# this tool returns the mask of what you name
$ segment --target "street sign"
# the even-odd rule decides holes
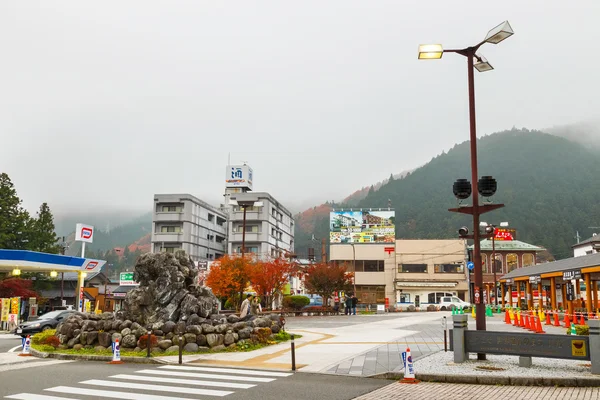
[[[479,287],[475,287],[474,297],[475,299],[475,304],[480,304],[481,302],[480,293],[480,289]]]
[[[470,262],[467,262],[467,267],[469,270],[473,270],[474,268],[474,263],[472,261],[468,261]]]
[[[121,272],[119,282],[120,286],[137,286],[140,284],[135,282],[133,277],[135,273],[131,272]]]
[[[568,280],[581,279],[581,271],[579,270],[572,270],[568,271],[564,271],[563,274],[563,280]]]

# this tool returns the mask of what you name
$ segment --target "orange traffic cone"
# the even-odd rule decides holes
[[[546,325],[552,325],[552,320],[551,322],[552,315],[552,311],[548,310],[546,313]]]
[[[525,315],[523,315],[523,312],[520,317],[520,324],[519,326],[523,328],[525,328],[526,327],[525,322]]]
[[[545,331],[543,329],[541,322],[541,321],[538,317],[537,321],[536,330],[535,328],[535,333],[545,333]]]
[[[519,327],[520,326],[519,321],[519,319],[520,313],[515,313],[514,316],[514,325],[515,327]]]
[[[570,320],[567,312],[565,312],[565,314],[564,321],[563,321],[565,325],[565,328],[570,328],[571,322]]]
[[[511,325],[511,322],[509,312],[507,309],[505,312],[505,323]]]
[[[532,316],[530,320],[530,330],[535,333],[537,332],[537,325],[539,322],[539,318],[534,316]]]
[[[525,318],[525,324],[524,328],[528,330],[532,329],[531,328],[530,320],[529,315],[526,315]]]
[[[580,314],[580,320],[579,324],[583,326],[584,325],[586,325],[586,323],[585,319],[583,315],[583,314],[584,313]]]
[[[552,324],[556,327],[560,327],[559,317],[558,312],[556,309],[554,312],[554,324]]]

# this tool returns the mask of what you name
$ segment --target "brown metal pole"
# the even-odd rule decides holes
[[[494,283],[493,281],[494,293],[494,303],[497,307],[498,304],[497,299],[497,293],[496,284],[497,280],[496,271],[495,247],[495,227],[493,227],[494,230],[492,234],[492,257],[493,273],[493,277]]]
[[[529,280],[527,280],[526,283],[526,292],[527,306],[528,310],[534,309],[533,308],[533,301],[532,290],[532,286]]]
[[[322,249],[321,262],[326,263],[327,261],[326,243],[326,241],[324,237],[322,240]]]
[[[246,206],[243,206],[243,223],[242,242],[242,250],[241,248],[242,255],[245,255],[245,242],[246,224]]]
[[[557,298],[556,293],[556,278],[551,276],[550,281],[551,289],[550,287],[551,293],[551,308],[552,310],[556,310],[557,309],[556,298]]]
[[[511,284],[509,285],[508,285],[509,303],[510,308],[514,307],[513,306],[513,299],[512,295],[513,285]]]
[[[592,287],[590,273],[586,273],[584,277],[586,286],[586,304],[587,312],[589,313],[593,311],[592,296]]]
[[[473,61],[475,49],[470,47],[466,52],[468,64],[468,81],[469,103],[470,129],[471,172],[473,207],[473,232],[474,248],[473,255],[475,267],[474,278],[476,287],[483,289],[483,280],[481,258],[480,241],[479,226],[480,222],[479,207],[477,149],[475,104],[474,77],[474,68]],[[482,300],[476,307],[476,330],[486,330],[485,304]],[[486,360],[485,353],[477,353],[478,360]]]
[[[500,285],[500,291],[502,295],[502,300],[501,302],[502,308],[505,308],[505,300],[504,289],[504,285],[502,282]]]
[[[593,308],[592,312],[596,313],[598,309],[598,286],[597,281],[593,281],[593,289],[592,294],[593,304]]]

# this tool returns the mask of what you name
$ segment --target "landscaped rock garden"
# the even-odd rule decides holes
[[[179,351],[180,338],[185,352],[193,352],[211,350],[216,351],[247,343],[266,343],[274,339],[273,335],[281,330],[280,315],[273,315],[260,317],[248,316],[242,319],[234,315],[224,316],[216,313],[218,301],[209,289],[196,286],[198,271],[191,259],[182,252],[175,253],[145,254],[139,258],[134,270],[134,280],[140,283],[139,287],[128,292],[125,299],[125,310],[114,313],[105,312],[101,314],[75,313],[57,326],[56,333],[61,349],[71,349],[93,348],[99,351],[111,348],[113,342],[118,339],[122,348],[140,351],[146,349],[148,339],[154,353]]]

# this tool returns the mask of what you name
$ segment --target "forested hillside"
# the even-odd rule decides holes
[[[586,227],[600,225],[600,200],[599,158],[595,151],[563,138],[535,131],[513,129],[484,137],[478,141],[479,175],[491,175],[498,180],[498,193],[491,199],[496,203],[504,203],[506,207],[482,216],[482,220],[492,223],[507,221],[517,230],[518,239],[546,247],[557,259],[572,256],[571,246],[575,241],[574,237],[577,230],[585,237],[592,234]],[[470,165],[469,142],[465,142],[436,157],[404,178],[390,181],[378,190],[372,191],[354,207],[387,207],[389,199],[396,212],[396,233],[398,238],[456,238],[458,228],[463,225],[471,226],[471,217],[448,212],[448,208],[455,207],[457,202],[452,193],[452,183],[459,178],[470,178]],[[311,246],[310,239],[312,232],[319,238],[328,236],[328,214],[325,209],[333,205],[327,204],[297,216],[296,235],[297,252],[301,255]],[[303,231],[308,227],[314,227],[313,232]],[[344,204],[335,204],[335,208],[342,208]]]

